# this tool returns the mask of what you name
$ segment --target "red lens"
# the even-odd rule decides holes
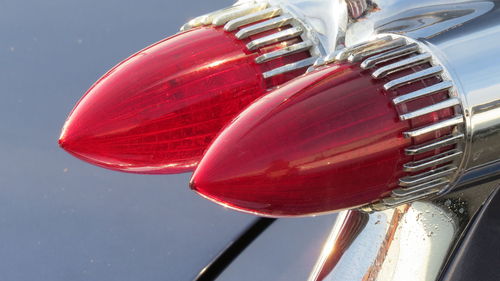
[[[163,40],[135,54],[112,69],[93,85],[79,102],[68,118],[59,141],[61,146],[74,155],[93,164],[120,171],[142,173],[173,173],[193,170],[205,149],[222,127],[253,100],[267,92],[268,88],[288,80],[304,72],[283,74],[267,81],[263,78],[262,73],[277,65],[283,65],[296,60],[305,54],[295,54],[266,64],[256,64],[255,59],[262,51],[251,52],[245,48],[247,41],[237,40],[233,34],[226,32],[220,28],[202,27]]]
[[[247,109],[228,127],[221,134],[210,147],[193,176],[192,187],[204,196],[238,209],[266,215],[279,216],[313,214],[353,207],[384,196],[397,186],[398,179],[403,176],[402,165],[408,161],[403,149],[411,144],[411,140],[403,138],[403,132],[410,128],[408,122],[400,121],[396,110],[391,103],[391,99],[382,88],[383,83],[361,73],[361,69],[354,65],[341,65],[326,68],[296,80],[262,98]]]
[[[407,155],[404,149],[450,133],[449,129],[443,129],[415,138],[405,138],[403,133],[414,128],[434,123],[453,115],[453,109],[449,108],[430,113],[413,119],[401,121],[400,115],[441,101],[448,98],[446,91],[395,106],[392,102],[394,98],[440,82],[439,77],[428,77],[389,91],[384,90],[383,84],[389,81],[431,67],[427,64],[418,65],[389,75],[384,79],[372,79],[370,70],[363,70],[355,64],[342,64],[325,67],[294,80],[258,100],[241,113],[215,140],[209,148],[192,177],[191,187],[203,196],[216,202],[241,211],[270,216],[291,216],[316,214],[350,208],[373,202],[389,195],[399,184],[399,179],[414,172],[404,172],[403,164],[437,154],[452,147],[439,148],[421,155]]]

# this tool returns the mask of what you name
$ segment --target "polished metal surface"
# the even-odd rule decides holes
[[[276,33],[256,39],[247,44],[247,48],[250,50],[254,50],[268,45],[287,40],[292,38],[297,37],[303,33],[303,29],[300,27],[293,27]]]
[[[317,58],[315,57],[310,57],[312,58],[307,58],[294,63],[289,64],[266,72],[263,75],[264,78],[268,78],[281,74],[288,72],[295,71],[293,70],[304,68],[313,65]]]
[[[450,182],[445,178],[440,178],[417,185],[411,186],[407,188],[400,188],[392,190],[392,196],[397,197],[408,197],[411,195],[419,195],[422,191],[426,192],[433,189],[447,185]]]
[[[296,53],[309,50],[313,45],[311,41],[304,41],[306,42],[302,42],[292,45],[288,46],[278,50],[263,54],[255,59],[256,63],[261,63],[269,61],[277,58],[282,57]]]
[[[379,64],[390,60],[395,59],[417,52],[419,49],[418,45],[414,43],[412,43],[390,51],[375,55],[363,61],[360,66],[364,69],[369,69]]]
[[[415,99],[434,94],[438,92],[440,92],[444,90],[449,90],[453,85],[454,84],[450,81],[444,81],[437,84],[432,85],[414,92],[399,96],[393,99],[393,104],[398,104],[410,101]]]
[[[445,136],[429,142],[427,142],[423,144],[410,147],[405,149],[405,153],[408,155],[414,155],[427,152],[436,149],[453,144],[454,144],[460,141],[464,138],[464,134],[458,134],[454,135],[451,135]]]
[[[248,6],[244,5],[237,7],[233,10],[221,13],[216,14],[213,18],[212,20],[212,24],[216,26],[220,26],[224,25],[228,22],[245,16],[251,13],[254,13],[262,10],[268,7],[267,3],[257,3],[254,5],[250,5]]]
[[[423,170],[428,168],[438,166],[436,165],[447,163],[456,158],[462,156],[463,152],[457,149],[453,149],[431,157],[416,161],[405,164],[403,166],[404,171],[410,172],[414,172]]]
[[[495,6],[494,10],[473,22],[458,29],[449,31],[441,35],[429,39],[425,42],[437,55],[441,57],[453,80],[457,82],[460,91],[464,96],[466,106],[465,111],[467,118],[469,148],[468,157],[464,165],[464,171],[472,170],[485,165],[490,165],[500,160],[500,102],[500,64],[494,60],[498,57],[500,32],[500,12],[499,7]]]
[[[395,88],[400,87],[415,81],[420,80],[440,74],[443,70],[444,69],[440,66],[433,66],[433,67],[420,71],[411,74],[391,81],[383,85],[385,90],[390,90]]]
[[[204,25],[212,25],[219,26],[224,25],[228,22],[247,15],[253,13],[266,9],[268,6],[268,2],[260,1],[258,4],[255,0],[243,3],[237,3],[232,6],[209,13],[195,18],[191,20],[182,26],[179,30],[184,31],[196,27]]]
[[[405,59],[386,66],[384,66],[378,69],[372,73],[372,76],[377,79],[382,78],[392,73],[403,70],[422,63],[430,61],[432,57],[432,55],[428,53],[424,53],[419,55]],[[386,88],[390,88],[388,85]]]
[[[266,19],[272,18],[281,14],[282,12],[281,8],[277,7],[270,7],[270,8],[257,12],[249,14],[245,16],[240,17],[227,22],[224,28],[227,31],[233,31],[240,27]]]
[[[458,167],[451,165],[448,165],[441,167],[427,171],[427,172],[412,176],[408,176],[400,179],[398,183],[402,186],[409,187],[414,185],[418,185],[441,177],[450,174],[454,173],[458,168]]]
[[[455,106],[460,104],[459,100],[455,98],[451,98],[442,102],[437,103],[430,106],[426,107],[401,115],[400,118],[402,120],[408,120],[422,116],[431,113],[438,111]]]
[[[234,35],[239,39],[244,39],[256,34],[269,30],[287,25],[293,21],[293,17],[290,15],[281,15],[281,16],[269,19],[241,29]]]
[[[376,54],[389,51],[394,49],[400,47],[406,46],[406,40],[403,38],[396,38],[395,40],[391,40],[387,42],[383,42],[383,43],[373,48],[364,48],[362,52],[359,52],[349,55],[348,60],[350,62],[358,62],[365,59],[365,58],[370,57]]]
[[[395,208],[369,214],[365,214],[354,210],[341,212],[338,219],[333,228],[329,237],[324,244],[323,251],[309,277],[309,281],[359,280],[382,281],[434,281],[439,277],[449,258],[450,254],[457,246],[472,220],[481,209],[482,205],[490,198],[498,186],[499,182],[491,182],[460,192],[451,193],[440,199],[415,202]]]
[[[313,54],[316,56],[325,55],[335,50],[338,45],[344,44],[345,32],[349,21],[348,8],[345,1],[341,0],[269,0],[269,4],[283,7],[298,20],[303,22],[309,33],[315,33],[314,43],[318,45],[317,53]]]
[[[405,131],[404,136],[409,138],[412,137],[416,137],[438,130],[448,127],[458,125],[464,123],[464,117],[461,115],[459,115],[454,117],[434,124],[429,126],[423,127],[412,131],[406,132]]]

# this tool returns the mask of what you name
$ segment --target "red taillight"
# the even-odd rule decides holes
[[[437,130],[418,138],[405,138],[405,133],[417,127],[447,118],[454,112],[449,108],[406,120],[401,120],[404,113],[436,103],[448,97],[439,93],[396,106],[393,101],[395,97],[421,89],[438,82],[436,77],[427,77],[391,90],[384,90],[385,82],[429,68],[429,64],[415,66],[387,75],[387,79],[373,79],[370,71],[362,69],[356,64],[340,64],[321,69],[293,81],[257,101],[239,115],[216,139],[207,151],[194,174],[191,183],[192,188],[205,197],[235,209],[269,216],[282,216],[315,214],[359,206],[388,196],[399,186],[401,177],[413,175],[404,164],[439,153],[439,149],[429,151],[427,155],[409,155],[404,149],[450,132]],[[428,170],[443,163],[423,167]]]
[[[256,63],[256,58],[264,52],[283,47],[300,39],[295,38],[275,44],[267,43],[260,48],[249,50],[246,44],[252,40],[267,35],[263,33],[241,40],[237,39],[233,32],[228,32],[220,27],[200,27],[174,36],[159,42],[130,57],[111,70],[92,86],[71,113],[63,129],[59,142],[62,147],[74,155],[86,161],[106,168],[128,172],[147,173],[172,173],[192,170],[199,160],[206,147],[223,126],[248,104],[271,88],[303,73],[305,68],[267,78],[262,73],[310,56],[307,50],[285,56],[263,63]]]

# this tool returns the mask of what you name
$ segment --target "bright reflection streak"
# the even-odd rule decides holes
[[[352,280],[395,281],[399,280],[412,281],[431,281],[435,280],[445,260],[450,246],[453,242],[457,228],[454,218],[442,208],[427,202],[416,202],[410,205],[404,205],[398,208],[370,214],[366,214],[355,211],[345,211],[340,214],[327,240],[308,281],[331,281]]]

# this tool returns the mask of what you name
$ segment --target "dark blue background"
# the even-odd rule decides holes
[[[57,0],[37,1],[0,0],[0,280],[12,281],[35,280],[189,280],[232,239],[255,218],[226,210],[195,195],[187,186],[189,175],[160,176],[146,176],[118,173],[91,166],[70,156],[57,147],[57,139],[65,118],[75,103],[88,87],[111,67],[132,53],[152,43],[177,32],[179,27],[190,18],[229,5],[233,1],[199,0],[174,1],[156,0],[141,1],[119,0]]]

